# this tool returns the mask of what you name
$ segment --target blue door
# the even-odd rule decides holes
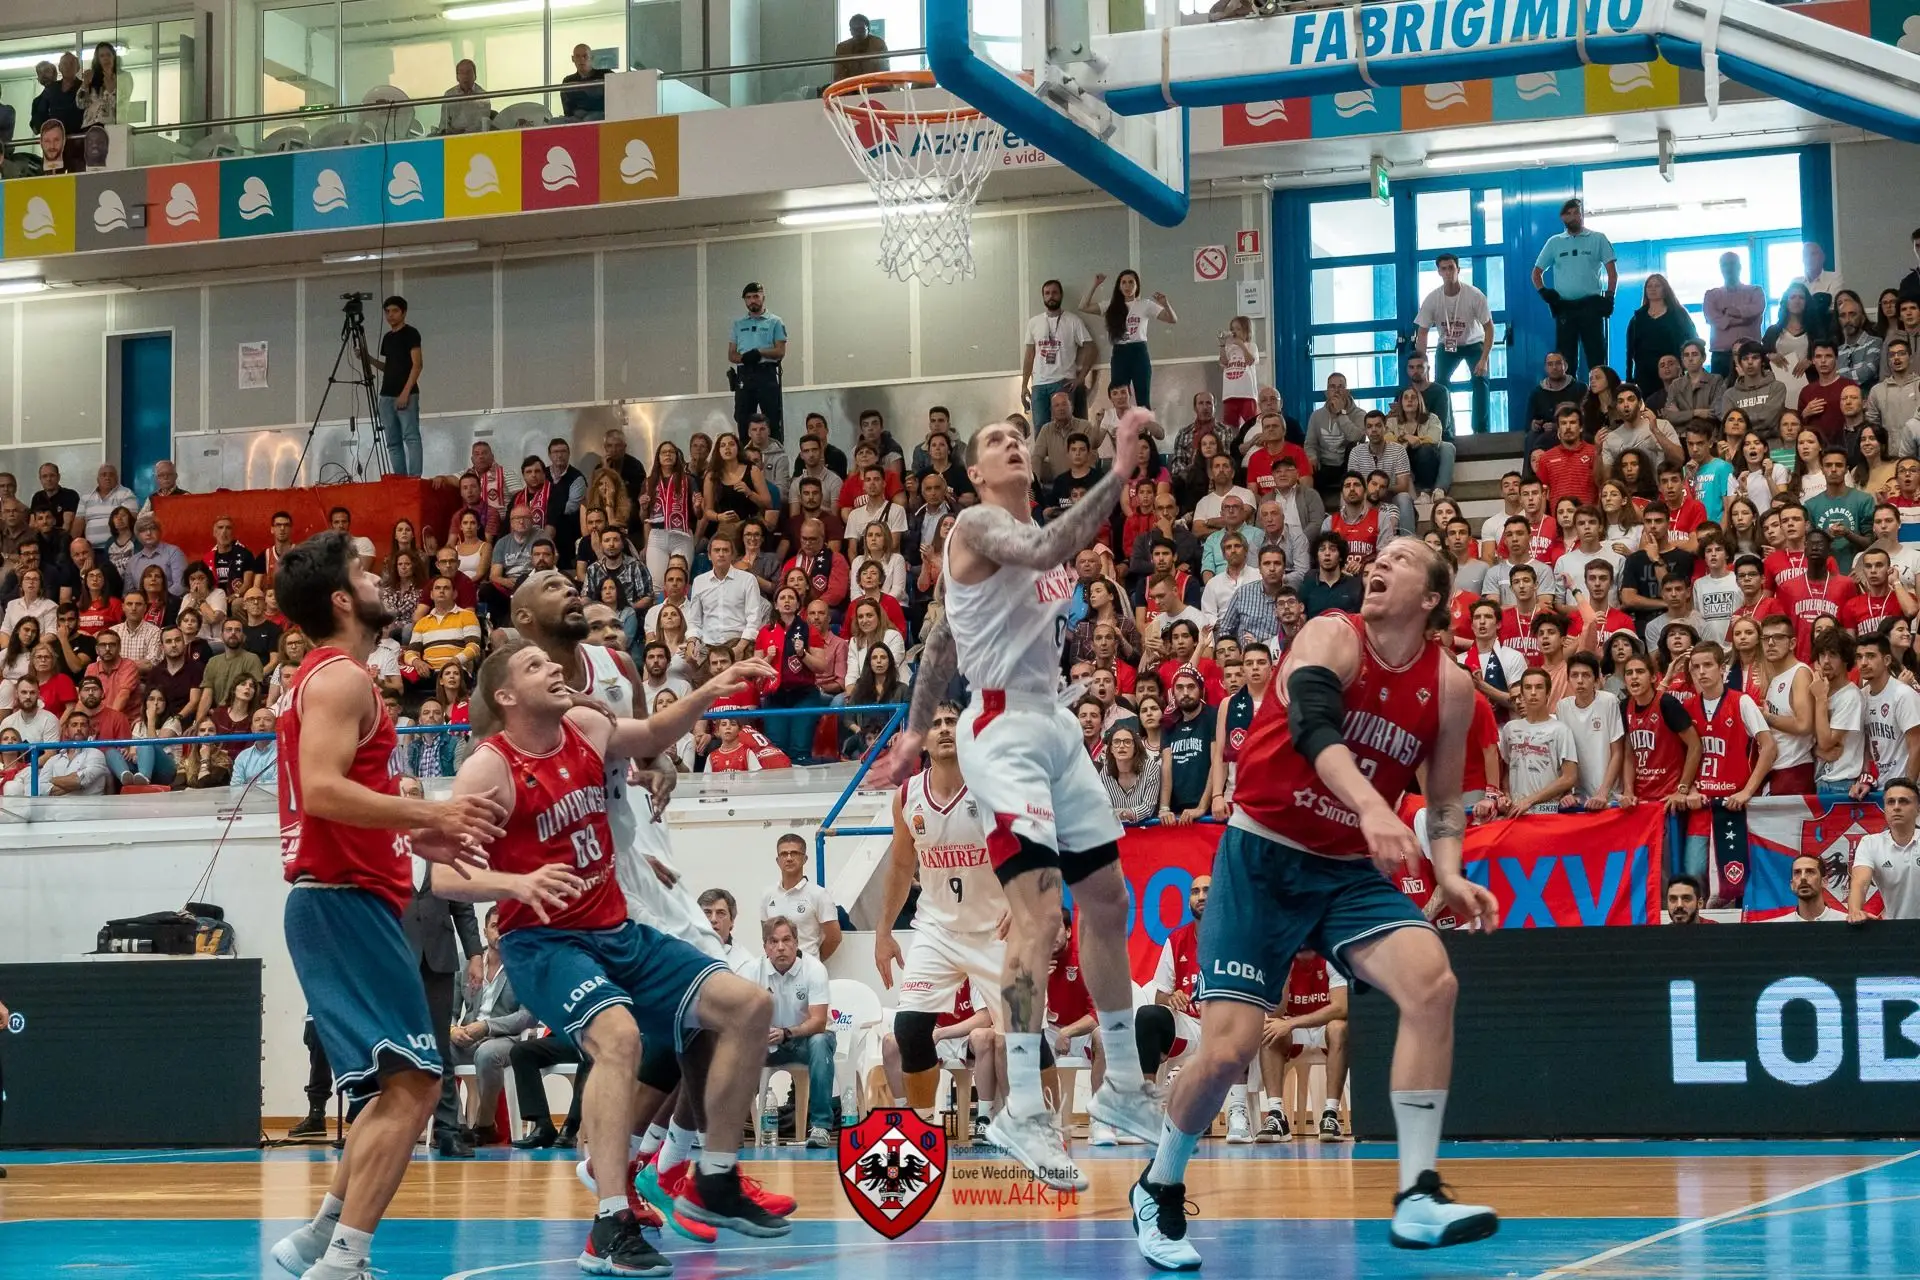
[[[153,491],[153,466],[172,454],[172,402],[173,380],[172,339],[170,333],[126,337],[120,343],[120,469],[123,481],[144,500]]]

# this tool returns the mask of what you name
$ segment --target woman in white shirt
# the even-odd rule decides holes
[[[1219,363],[1222,370],[1222,397],[1218,419],[1231,433],[1258,417],[1259,368],[1259,351],[1253,340],[1251,319],[1237,315],[1219,338]]]
[[[1607,524],[1602,540],[1604,546],[1623,557],[1631,554],[1639,548],[1641,537],[1639,511],[1632,501],[1625,486],[1616,480],[1608,480],[1600,489],[1600,505]]]
[[[1178,321],[1163,292],[1143,297],[1140,276],[1130,267],[1120,273],[1104,309],[1096,301],[1097,292],[1108,277],[1098,273],[1079,307],[1082,314],[1103,316],[1111,347],[1110,386],[1130,386],[1134,403],[1151,407],[1152,366],[1147,339],[1151,322],[1157,320],[1172,327]]]
[[[23,618],[32,618],[39,624],[38,632],[52,631],[56,620],[57,602],[43,595],[43,579],[40,569],[28,569],[22,573],[20,581],[21,594],[7,604],[4,614],[0,614],[0,631],[11,635]]]
[[[1750,432],[1743,438],[1735,478],[1736,487],[1758,511],[1768,510],[1772,505],[1774,497],[1786,487],[1789,477],[1787,469],[1773,460],[1765,440]]]
[[[871,599],[863,599],[855,606],[852,622],[848,632],[847,671],[858,674],[866,669],[866,652],[875,644],[885,644],[893,653],[897,664],[904,660],[905,647],[903,638],[893,626],[883,609]]]
[[[696,753],[693,733],[688,732],[656,758],[670,760],[675,770],[681,773],[693,773]],[[656,715],[679,700],[671,688],[662,688],[653,694],[652,714]]]
[[[857,583],[861,567],[868,562],[878,563],[883,571],[882,592],[904,603],[907,598],[906,582],[907,566],[903,556],[898,552],[896,534],[885,522],[872,522],[867,525],[861,535],[862,551],[853,561],[850,567],[853,580]]]
[[[667,645],[672,654],[668,674],[669,678],[678,677],[690,685],[694,683],[705,664],[705,651],[698,638],[691,635],[681,607],[665,601],[655,616],[655,631],[647,637],[648,642],[658,641]]]

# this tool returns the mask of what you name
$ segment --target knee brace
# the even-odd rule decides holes
[[[893,1031],[899,1048],[901,1070],[905,1075],[935,1070],[939,1066],[933,1038],[938,1015],[930,1012],[901,1011],[895,1014]]]
[[[1135,1028],[1138,1053],[1143,1074],[1151,1076],[1155,1074],[1170,1052],[1177,1037],[1173,1012],[1165,1006],[1154,1004],[1139,1008],[1135,1013]]]

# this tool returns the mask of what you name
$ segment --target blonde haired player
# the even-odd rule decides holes
[[[937,1021],[954,1007],[955,998],[971,980],[982,1011],[1004,1028],[1005,1010],[1000,988],[1007,955],[1001,930],[1007,914],[1006,897],[993,870],[976,802],[970,795],[957,761],[956,731],[963,708],[943,701],[935,711],[926,742],[929,767],[905,781],[893,798],[893,835],[873,953],[882,981],[890,988],[903,955],[890,927],[906,903],[917,864],[921,888],[915,911],[912,943],[899,984],[899,1004],[893,1025],[907,1103],[924,1112],[933,1106],[941,1062],[934,1036]]]
[[[1028,499],[1033,477],[1026,434],[1006,421],[983,425],[968,442],[968,475],[981,501],[961,513],[947,541],[945,613],[927,634],[906,731],[899,735],[881,769],[883,780],[897,783],[915,771],[937,706],[956,672],[967,679],[973,699],[956,726],[957,762],[981,814],[990,862],[1007,896],[1010,921],[1003,989],[1007,1018],[1008,1105],[988,1126],[987,1136],[1052,1188],[1080,1190],[1088,1183],[1067,1154],[1045,1102],[1040,1073],[1046,982],[1065,884],[1071,884],[1081,919],[1082,957],[1102,1036],[1110,1045],[1135,1043],[1126,945],[1127,895],[1118,864],[1120,827],[1073,715],[1060,703],[1059,671],[1076,574],[1066,562],[1092,542],[1111,517],[1133,468],[1137,441],[1153,416],[1139,407],[1122,415],[1115,430],[1115,466],[1045,528],[1034,524]],[[1091,1118],[1148,1141],[1159,1135],[1161,1104],[1135,1072],[1110,1073],[1088,1104]]]

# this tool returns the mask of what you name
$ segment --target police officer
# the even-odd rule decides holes
[[[781,364],[787,349],[787,330],[779,317],[765,310],[764,292],[759,282],[748,282],[742,294],[747,314],[732,323],[728,352],[730,382],[734,389],[736,430],[744,441],[749,421],[756,411],[763,413],[773,439],[784,441],[781,389]]]

